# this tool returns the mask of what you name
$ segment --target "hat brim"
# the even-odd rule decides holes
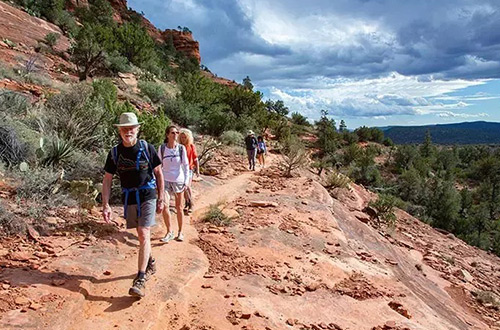
[[[135,126],[139,126],[143,123],[141,121],[140,123],[130,124],[113,124],[113,126],[118,127],[126,127]]]

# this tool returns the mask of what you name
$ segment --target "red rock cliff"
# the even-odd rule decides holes
[[[150,36],[159,42],[167,42],[171,36],[173,40],[173,44],[176,50],[186,55],[186,56],[196,58],[199,64],[201,63],[201,59],[199,51],[199,43],[193,39],[192,33],[168,29],[163,32],[155,27],[150,21],[136,12],[129,9],[126,0],[109,0],[114,12],[113,13],[113,18],[116,22],[121,23],[128,21],[130,21],[133,15],[137,15],[141,16],[142,25],[146,28]],[[82,6],[88,6],[88,0],[71,0],[67,2],[67,7],[69,10],[73,10],[77,7]]]
[[[198,63],[200,63],[201,59],[199,51],[199,43],[193,39],[193,37],[191,33],[168,29],[163,32],[155,27],[149,20],[142,16],[142,24],[146,29],[152,38],[153,37],[156,41],[165,42],[172,36],[174,46],[176,50],[184,54],[189,57],[193,57],[197,59]],[[119,23],[130,20],[131,16],[135,14],[140,15],[128,8],[126,0],[109,0],[111,5],[115,11],[114,18]]]

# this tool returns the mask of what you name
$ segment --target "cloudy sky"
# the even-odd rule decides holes
[[[129,0],[129,6],[139,12],[143,11],[148,19],[161,29],[185,26],[192,30],[195,39],[199,41],[202,63],[217,75],[240,81],[248,75],[258,90],[262,91],[267,98],[283,100],[292,111],[297,111],[314,120],[318,118],[321,109],[326,109],[335,120],[344,119],[350,128],[360,126],[413,125],[483,120],[500,122],[500,0],[490,0],[296,0]]]

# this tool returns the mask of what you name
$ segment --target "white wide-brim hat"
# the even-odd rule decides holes
[[[255,135],[255,133],[251,130],[250,129],[247,133],[247,135]]]
[[[126,113],[122,113],[120,116],[119,124],[114,124],[114,126],[118,127],[133,126],[137,126],[141,125],[140,121],[139,123],[137,117],[134,113],[130,112],[124,112]]]

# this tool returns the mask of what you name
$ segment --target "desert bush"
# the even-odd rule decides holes
[[[48,33],[44,38],[44,42],[51,48],[53,48],[56,44],[60,36],[58,33],[56,33],[50,32],[52,33]]]
[[[18,136],[14,128],[4,122],[0,123],[0,160],[6,164],[10,166],[11,165],[19,164],[27,158],[28,150],[27,146]]]
[[[34,200],[45,200],[57,193],[59,189],[58,182],[61,181],[61,172],[57,172],[50,168],[37,168],[25,173],[17,173],[20,184],[17,190],[17,196],[20,198]]]
[[[325,185],[326,188],[331,189],[339,188],[340,189],[348,188],[349,186],[350,181],[349,177],[341,173],[334,171],[327,177],[327,179]]]
[[[99,153],[79,150],[75,150],[65,162],[64,167],[66,172],[65,177],[68,181],[79,180],[91,180],[96,183],[102,181],[104,161],[105,162],[108,150],[105,150]]]
[[[4,66],[1,62],[0,65],[0,78],[6,78],[15,80],[18,75],[13,69],[12,67]]]
[[[280,163],[280,166],[282,169],[285,177],[291,177],[293,171],[302,167],[306,164],[307,160],[307,155],[306,150],[304,145],[297,136],[291,135],[285,142],[282,148],[282,159]]]
[[[31,72],[31,73],[26,74],[22,77],[25,82],[37,85],[46,86],[50,87],[53,86],[53,80],[48,75],[40,73]]]
[[[204,110],[202,114],[201,119],[198,125],[200,132],[204,134],[208,134],[214,136],[219,136],[230,127],[233,120],[234,120],[234,116],[230,114],[227,106],[222,104],[218,104],[210,107]]]
[[[201,150],[199,152],[199,162],[201,167],[205,166],[213,157],[216,150],[220,148],[222,144],[214,139],[212,138],[208,138],[202,143],[201,148],[197,148],[197,150]]]
[[[166,115],[174,122],[182,126],[187,127],[195,124],[199,121],[202,111],[201,107],[197,104],[192,104],[184,102],[181,98],[167,98],[163,104],[163,107]]]
[[[127,73],[132,71],[132,68],[128,60],[125,56],[120,55],[118,51],[114,51],[106,55],[105,60],[105,66],[113,73],[117,73],[121,72],[123,73]]]
[[[244,138],[242,134],[240,132],[231,130],[225,132],[221,135],[220,140],[223,144],[231,146],[242,146],[244,142]]]
[[[307,117],[306,117],[301,114],[297,112],[293,112],[291,115],[291,119],[294,124],[301,126],[311,126],[311,125],[307,119]]]
[[[143,122],[140,129],[142,137],[150,143],[155,145],[159,145],[163,143],[165,136],[165,130],[170,124],[170,119],[165,115],[163,111],[160,110],[156,113],[152,113],[144,112],[138,115],[139,122]]]
[[[144,81],[140,80],[138,83],[138,87],[140,90],[141,95],[144,96],[148,97],[152,102],[157,103],[161,101],[165,98],[165,91],[161,84],[151,81]]]
[[[493,292],[489,291],[484,291],[478,290],[480,291],[476,291],[472,292],[478,302],[482,304],[491,304],[494,306],[500,306],[500,302]]]
[[[219,226],[227,226],[231,224],[231,220],[225,215],[220,207],[220,203],[216,203],[218,204],[213,204],[209,206],[209,209],[205,215],[204,214],[203,220],[204,222],[208,222],[214,225]]]
[[[0,114],[8,114],[14,117],[25,114],[28,110],[29,104],[27,97],[19,93],[6,90],[0,90]]]
[[[110,141],[113,137],[108,134],[110,128],[110,124],[117,116],[107,110],[101,99],[93,97],[93,89],[89,86],[85,84],[78,84],[57,95],[52,96],[46,103],[46,111],[41,112],[41,129],[47,135],[56,135],[61,139],[68,142],[77,148],[88,149],[92,150],[110,144]]]
[[[379,195],[376,201],[370,201],[369,206],[377,210],[378,220],[378,227],[380,227],[382,221],[390,228],[394,229],[396,227],[396,223],[397,219],[394,213],[394,209],[397,205],[397,200],[393,195],[387,194],[379,194]]]

